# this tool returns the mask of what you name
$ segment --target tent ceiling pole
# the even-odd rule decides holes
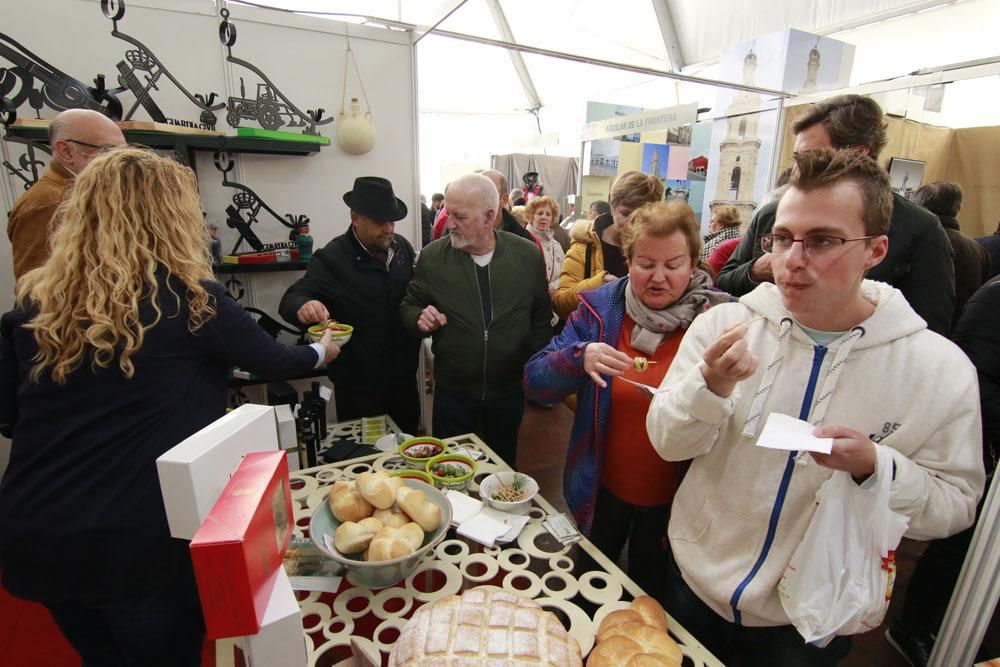
[[[651,0],[657,19],[661,35],[672,71],[678,71],[685,66],[685,62],[680,43],[678,39],[668,0]]]
[[[647,67],[626,64],[570,54],[536,47],[525,46],[512,42],[441,30],[434,30],[437,36],[445,37],[484,45],[493,46],[523,53],[527,53],[587,64],[690,83],[724,88],[755,93],[776,98],[792,97],[792,93],[779,90],[746,85],[732,82],[703,78]]]
[[[537,111],[542,105],[522,55],[519,51],[509,50],[511,60],[529,104],[530,110]],[[505,42],[516,43],[515,39],[505,14],[498,0],[485,0],[498,31]]]
[[[464,5],[467,0],[447,0],[438,7],[440,18],[434,21],[428,26],[421,26],[413,28],[411,43],[415,45],[427,34],[433,31],[456,11]]]

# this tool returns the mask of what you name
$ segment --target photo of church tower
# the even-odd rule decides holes
[[[818,88],[817,83],[817,78],[821,63],[820,53],[818,49],[818,38],[816,43],[810,51],[808,56],[806,80],[799,92],[801,94],[807,94],[817,92]]]
[[[759,150],[762,142],[758,134],[760,95],[750,92],[740,92],[726,109],[727,121],[727,132],[719,146],[719,169],[714,199],[708,204],[712,211],[722,206],[734,206],[740,211],[743,222],[748,223],[755,207],[754,192]],[[754,86],[757,58],[752,47],[743,60],[743,84]]]

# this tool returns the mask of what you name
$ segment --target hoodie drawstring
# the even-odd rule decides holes
[[[865,335],[864,327],[856,326],[844,337],[838,348],[832,364],[828,371],[820,392],[812,408],[810,423],[817,427],[823,425],[830,398],[834,391],[841,372],[846,363],[846,359],[855,343]]]
[[[766,369],[760,385],[752,399],[749,411],[744,424],[742,435],[748,437],[754,437],[757,425],[762,414],[764,404],[774,384],[774,379],[780,366],[783,361],[788,348],[793,321],[790,317],[783,317],[779,324],[779,330],[778,343],[773,356]]]

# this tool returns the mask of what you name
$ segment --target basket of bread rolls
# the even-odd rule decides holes
[[[451,506],[439,490],[421,481],[390,476],[383,471],[362,473],[352,480],[339,480],[330,487],[327,500],[314,511],[310,521],[310,538],[321,551],[345,567],[349,581],[354,584],[375,588],[390,586],[404,579],[414,571],[422,558],[444,538],[451,521]]]
[[[598,627],[595,645],[586,661],[587,667],[622,667],[640,665],[658,665],[664,667],[681,667],[683,658],[680,647],[667,633],[668,622],[666,614],[658,602],[650,596],[640,596],[633,601],[630,608],[613,611],[605,616]]]

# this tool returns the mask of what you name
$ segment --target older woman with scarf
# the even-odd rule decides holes
[[[527,229],[538,239],[543,252],[546,271],[546,277],[550,296],[554,294],[559,284],[559,279],[563,263],[565,259],[565,254],[558,240],[554,236],[553,225],[556,225],[559,215],[559,208],[555,200],[548,196],[531,198],[525,209],[525,216],[527,223]]]
[[[701,241],[698,223],[688,205],[678,202],[647,204],[634,212],[621,237],[629,274],[592,291],[580,293],[580,306],[571,314],[561,334],[526,363],[524,383],[528,398],[544,403],[555,402],[576,391],[579,397],[564,473],[564,495],[581,531],[613,561],[617,559],[628,540],[628,575],[650,595],[659,596],[665,580],[666,529],[670,505],[679,482],[678,464],[663,461],[655,452],[644,427],[651,395],[649,390],[635,384],[657,387],[665,374],[692,319],[715,304],[732,300],[730,296],[713,288],[709,275],[697,267]]]

